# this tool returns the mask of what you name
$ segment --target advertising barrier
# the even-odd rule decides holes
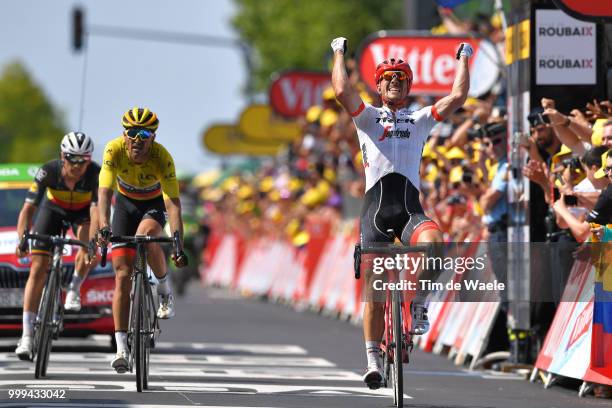
[[[299,309],[308,308],[329,315],[360,323],[364,305],[361,296],[362,280],[358,281],[353,278],[353,248],[358,239],[358,224],[353,221],[333,226],[320,220],[309,224],[312,239],[300,248],[283,241],[259,238],[248,241],[229,233],[218,240],[204,282],[208,285],[222,286],[234,289],[245,296],[262,296],[274,301],[295,305]],[[536,363],[532,379],[536,378],[537,371],[544,373],[545,386],[550,387],[558,375],[585,380],[580,394],[586,393],[586,384],[595,383],[612,385],[612,281],[609,273],[597,272],[592,263],[576,259],[554,319]],[[470,364],[471,370],[475,367],[487,344],[488,338],[501,304],[499,298],[493,296],[477,301],[457,301],[456,292],[446,289],[433,292],[429,306],[430,332],[414,340],[423,351],[448,354],[456,365]],[[469,244],[463,256],[471,256],[486,252],[486,243]],[[472,279],[476,276],[466,276],[447,270],[441,277],[453,280]],[[476,279],[493,279],[479,274]]]

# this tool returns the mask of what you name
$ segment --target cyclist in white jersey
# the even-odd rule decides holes
[[[400,59],[385,60],[377,66],[375,76],[378,91],[383,103],[383,107],[376,107],[364,102],[349,81],[343,57],[347,49],[347,39],[339,36],[330,43],[334,52],[332,82],[337,99],[352,116],[356,127],[363,158],[366,180],[366,192],[360,222],[360,240],[362,245],[393,241],[393,236],[386,233],[391,228],[404,245],[442,242],[442,235],[437,225],[424,214],[419,199],[420,176],[419,171],[422,152],[430,131],[437,121],[441,121],[462,106],[467,97],[469,86],[468,58],[474,53],[472,47],[466,43],[461,43],[457,52],[458,65],[451,93],[434,104],[413,112],[408,110],[406,105],[413,78],[412,70],[408,64]],[[368,365],[363,379],[369,388],[376,389],[380,387],[383,379],[380,345],[384,330],[384,303],[368,299],[364,310],[363,323]],[[417,334],[425,334],[429,329],[425,303],[427,292],[419,291],[411,304],[412,331]],[[422,280],[427,271],[422,271],[420,276]]]

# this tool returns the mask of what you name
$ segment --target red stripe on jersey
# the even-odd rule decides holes
[[[431,111],[432,115],[436,121],[440,121],[439,122],[444,120],[440,114],[438,112],[435,106],[436,105],[432,105]]]
[[[365,109],[365,105],[363,101],[362,101],[360,105],[357,109],[357,110],[353,112],[350,114],[352,117],[356,117],[357,116]]]

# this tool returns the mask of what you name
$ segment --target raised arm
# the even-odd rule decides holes
[[[331,46],[334,52],[332,75],[332,85],[337,99],[350,114],[357,111],[362,102],[361,98],[350,82],[346,69],[344,58],[344,55],[347,49],[347,39],[343,37],[338,37],[332,41]]]
[[[435,110],[442,118],[446,118],[451,114],[455,112],[458,108],[462,106],[467,98],[469,89],[469,72],[468,59],[473,55],[473,49],[468,43],[461,43],[457,54],[457,58],[459,61],[454,82],[451,92],[448,96],[442,98],[435,103]]]

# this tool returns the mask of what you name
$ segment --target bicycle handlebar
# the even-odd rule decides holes
[[[46,242],[51,244],[54,246],[74,245],[80,247],[87,248],[89,245],[79,240],[67,238],[60,236],[55,236],[42,234],[32,233],[25,233],[19,245],[21,250],[26,250],[27,240],[38,240]]]
[[[128,236],[112,236],[107,240],[111,243],[127,243],[139,245],[140,244],[154,243],[167,244],[173,244],[175,253],[177,257],[182,253],[182,246],[180,240],[180,236],[178,231],[176,231],[173,237],[163,237],[142,235]],[[102,247],[102,253],[101,266],[103,267],[106,265],[107,247]]]

